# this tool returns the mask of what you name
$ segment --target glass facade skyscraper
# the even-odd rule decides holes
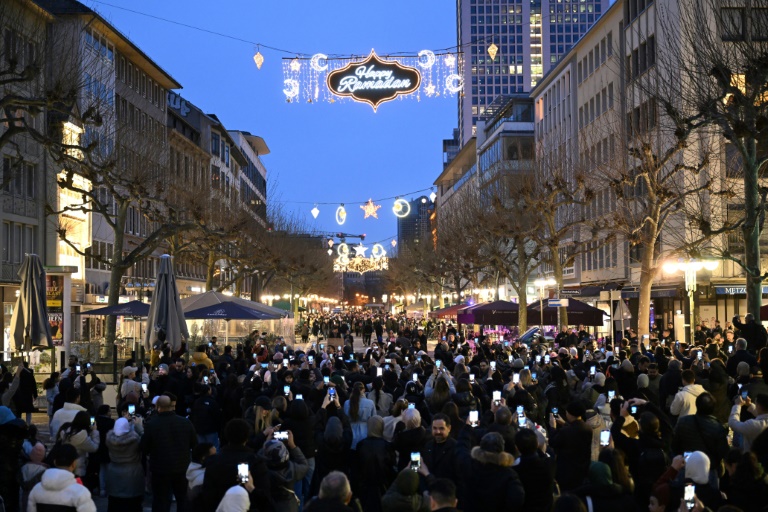
[[[477,121],[497,96],[528,92],[592,25],[611,4],[611,0],[457,0],[457,25],[458,43],[463,52],[464,93],[459,97],[459,128],[462,145],[472,136]],[[497,47],[497,53],[492,60],[488,50],[492,43]]]

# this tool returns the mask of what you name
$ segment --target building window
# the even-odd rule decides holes
[[[219,156],[220,152],[220,137],[217,133],[212,133],[211,136],[211,153],[216,156]]]
[[[745,13],[743,8],[721,8],[722,32],[722,39],[728,41],[739,41],[744,39]]]

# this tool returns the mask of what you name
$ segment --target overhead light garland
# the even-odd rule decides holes
[[[430,202],[434,204],[437,197],[433,187],[410,192],[404,194],[375,200],[370,198],[367,201],[334,203],[328,202],[311,202],[312,207],[309,211],[313,218],[317,219],[321,213],[319,206],[326,205],[336,206],[335,213],[335,220],[338,225],[344,225],[348,216],[346,205],[358,205],[362,211],[364,220],[370,217],[378,219],[378,212],[382,207],[380,203],[393,200],[391,209],[394,215],[399,218],[404,218],[411,214],[412,209],[411,202],[402,198],[402,195],[413,196],[419,194],[423,196],[419,199],[423,204]],[[300,201],[285,201],[286,204],[307,204],[306,202]],[[427,192],[430,192],[428,196],[423,195]]]
[[[388,258],[382,245],[378,243],[374,245],[370,256],[366,257],[365,254],[368,248],[361,243],[353,247],[355,253],[355,257],[350,257],[350,247],[345,243],[341,243],[337,249],[337,258],[334,260],[333,267],[334,272],[355,272],[363,274],[367,272],[388,269]]]

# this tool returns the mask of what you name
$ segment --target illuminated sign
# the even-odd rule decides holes
[[[405,66],[395,61],[381,60],[372,49],[371,54],[364,60],[359,62],[352,62],[343,67],[328,74],[327,79],[328,89],[337,96],[350,97],[356,101],[368,103],[376,110],[380,104],[394,99],[398,96],[412,93],[419,89],[421,81],[421,75],[418,69],[411,67]]]

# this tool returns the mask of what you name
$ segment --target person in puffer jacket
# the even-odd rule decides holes
[[[143,432],[143,423],[140,417],[130,420],[123,416],[115,422],[114,428],[106,434],[106,443],[111,461],[107,469],[106,478],[106,488],[109,498],[109,510],[140,510],[144,495],[144,473],[141,463],[140,439]]]
[[[81,478],[86,475],[87,465],[87,454],[97,452],[100,442],[100,437],[99,432],[95,425],[92,427],[90,423],[90,417],[88,413],[84,411],[79,411],[71,423],[62,425],[58,435],[62,444],[66,444],[74,446],[78,454],[78,458],[76,467],[74,471],[75,475]]]
[[[303,478],[309,469],[307,461],[300,449],[295,445],[292,432],[288,431],[288,439],[284,442],[270,438],[259,452],[258,455],[264,459],[268,468],[271,493],[275,512],[299,512],[299,500],[294,491],[295,483]]]
[[[73,446],[64,444],[56,447],[52,455],[55,467],[49,469],[44,472],[40,483],[35,486],[30,493],[27,508],[27,512],[38,512],[38,507],[44,510],[46,505],[62,508],[68,507],[80,512],[97,512],[96,507],[87,488],[78,483],[73,473],[77,465],[78,457],[77,451]]]
[[[418,473],[410,468],[406,468],[400,472],[393,483],[382,497],[381,505],[383,512],[428,512],[430,509],[430,500],[419,492],[419,478]]]

